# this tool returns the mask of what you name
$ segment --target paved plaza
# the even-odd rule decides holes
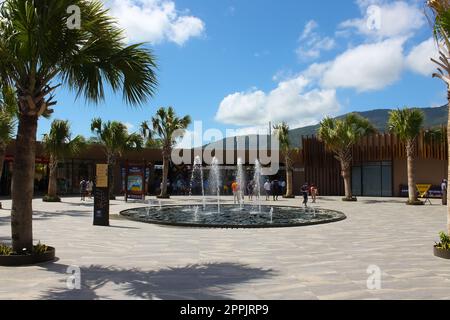
[[[16,268],[0,267],[0,299],[450,299],[450,261],[433,257],[432,248],[439,231],[444,231],[446,224],[446,208],[440,205],[438,200],[433,200],[433,204],[419,207],[405,206],[404,199],[390,198],[360,198],[358,203],[343,203],[337,197],[319,198],[317,207],[339,210],[348,215],[346,220],[330,224],[280,229],[202,229],[158,226],[125,220],[118,215],[121,210],[144,205],[139,203],[127,204],[121,199],[111,202],[111,227],[96,227],[92,225],[93,202],[81,203],[78,198],[64,198],[62,203],[43,203],[41,199],[34,199],[34,240],[56,247],[58,260],[52,263]],[[0,216],[0,242],[10,242],[10,200],[4,200]],[[381,289],[369,290],[367,284],[369,266],[375,266],[381,270]],[[70,267],[78,266],[81,271],[81,288],[70,290],[67,285]],[[177,197],[162,204],[185,204],[201,200]],[[279,205],[300,205],[301,199],[281,200]]]

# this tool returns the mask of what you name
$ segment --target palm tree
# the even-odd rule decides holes
[[[43,201],[58,202],[61,200],[57,195],[57,170],[59,162],[65,158],[78,154],[85,146],[85,140],[83,136],[79,135],[72,139],[71,138],[70,126],[69,121],[58,120],[54,120],[51,125],[50,133],[44,135],[43,140],[42,140],[45,153],[49,156],[49,177],[48,192]]]
[[[409,197],[408,204],[414,205],[417,204],[422,204],[422,202],[418,201],[415,180],[415,163],[414,159],[418,135],[419,135],[423,125],[424,119],[424,115],[422,111],[418,109],[409,109],[405,108],[405,109],[394,110],[390,112],[388,123],[389,130],[397,135],[399,139],[406,144],[407,163],[408,181],[408,191]]]
[[[439,47],[439,62],[435,59],[431,59],[437,66],[438,73],[434,73],[433,77],[439,78],[443,81],[447,88],[447,93],[449,109],[450,109],[450,58],[448,55],[450,51],[450,0],[430,0],[426,2],[429,9],[429,19],[433,25],[434,36],[438,47]],[[447,138],[448,150],[450,150],[450,113],[449,111],[447,127]],[[447,207],[447,229],[449,235],[450,233],[450,204]],[[448,181],[450,181],[450,168],[449,166],[448,175]],[[447,159],[450,167],[450,152]],[[449,199],[448,204],[450,200],[450,191],[447,195]]]
[[[281,153],[283,154],[285,159],[286,175],[286,191],[285,198],[290,198],[294,197],[293,194],[293,175],[292,160],[293,154],[299,150],[292,147],[289,136],[289,124],[283,122],[274,126],[275,133],[278,139]]]
[[[12,140],[16,125],[17,109],[17,101],[14,90],[9,86],[3,86],[0,94],[0,179],[3,172],[3,166],[6,153],[6,149],[10,141]]]
[[[328,149],[334,153],[336,158],[340,163],[342,176],[344,181],[345,195],[344,201],[356,201],[352,194],[351,179],[352,147],[363,137],[373,133],[376,131],[375,129],[368,119],[362,117],[355,113],[351,113],[342,119],[335,119],[328,117],[321,121],[318,131],[318,136],[320,140],[324,142]]]
[[[162,143],[163,169],[163,177],[161,191],[159,198],[169,198],[167,191],[167,185],[171,152],[175,144],[177,139],[182,137],[185,131],[191,122],[191,118],[187,115],[181,118],[177,116],[173,108],[171,107],[166,108],[161,107],[152,118],[152,124],[153,130],[158,136]]]
[[[141,123],[140,128],[140,133],[144,141],[144,145],[146,148],[157,149],[161,149],[162,147],[162,141],[155,134],[149,124],[148,121],[145,121]]]
[[[92,119],[91,127],[91,131],[97,135],[93,138],[92,142],[102,145],[105,153],[108,166],[108,174],[110,199],[115,199],[114,190],[114,185],[115,187],[113,169],[117,162],[118,158],[122,156],[125,151],[129,151],[135,149],[140,150],[143,145],[143,138],[138,134],[134,133],[130,134],[126,126],[120,122],[114,121],[103,122],[98,118]]]
[[[153,96],[156,84],[155,60],[151,52],[140,45],[125,45],[125,35],[99,0],[3,0],[0,9],[0,79],[16,89],[18,101],[18,130],[14,172],[12,186],[12,199],[11,222],[13,250],[17,252],[31,251],[33,243],[32,230],[32,205],[35,164],[35,145],[38,120],[42,115],[51,114],[55,105],[54,92],[59,86],[64,85],[89,101],[96,103],[104,100],[105,92],[104,86],[109,85],[114,92],[121,91],[126,103],[135,105],[143,103]],[[80,11],[81,25],[73,27],[73,13],[67,8],[76,6]]]

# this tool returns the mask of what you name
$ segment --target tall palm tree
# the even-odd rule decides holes
[[[430,0],[426,2],[429,9],[429,19],[433,25],[434,36],[438,47],[439,47],[439,62],[435,59],[431,59],[437,66],[438,73],[434,73],[433,77],[439,78],[443,81],[447,88],[447,93],[449,109],[450,111],[450,59],[449,55],[450,49],[450,0]],[[450,113],[449,111],[447,127],[447,133],[448,137],[447,141],[448,145],[448,150],[450,150]],[[447,207],[447,229],[449,235],[450,233],[450,204]],[[448,181],[450,181],[450,152],[448,158],[449,169],[448,172]],[[448,194],[448,203],[450,203],[450,191]]]
[[[121,91],[126,103],[133,104],[145,103],[154,93],[156,83],[155,68],[155,60],[151,52],[140,45],[125,45],[125,35],[99,0],[3,0],[0,9],[0,78],[16,89],[18,100],[18,132],[12,190],[11,226],[13,249],[18,252],[25,250],[31,251],[33,243],[32,230],[32,205],[35,164],[35,147],[37,126],[39,117],[46,114],[51,114],[55,105],[54,92],[59,86],[64,85],[94,103],[104,100],[105,92],[104,86],[109,85],[114,92]],[[76,6],[79,10],[81,21],[79,26],[73,26],[73,13],[67,8]]]
[[[417,195],[415,179],[415,162],[414,160],[417,141],[417,138],[422,128],[424,121],[424,113],[418,109],[409,109],[405,108],[405,109],[394,110],[390,112],[388,123],[389,130],[397,135],[399,139],[406,144],[407,163],[408,183],[408,190],[409,198],[407,203],[411,205],[420,204],[424,204],[417,199]]]
[[[176,138],[181,138],[187,128],[191,122],[191,118],[187,115],[181,118],[177,116],[173,108],[171,107],[166,108],[161,107],[152,118],[152,126],[154,131],[162,142],[163,170],[163,177],[161,191],[159,198],[168,198],[167,189],[167,185],[171,152],[176,142]]]
[[[61,200],[57,195],[57,170],[59,162],[66,157],[70,157],[79,153],[85,146],[85,141],[84,136],[78,135],[72,139],[71,138],[70,126],[69,121],[58,120],[54,120],[51,125],[50,133],[44,135],[43,140],[42,140],[45,153],[49,156],[49,177],[48,192],[43,201],[58,202]]]
[[[140,150],[143,145],[143,139],[139,134],[133,133],[128,133],[127,127],[122,123],[115,121],[102,122],[99,118],[92,119],[91,127],[91,131],[96,134],[92,142],[102,145],[105,153],[108,166],[109,193],[111,199],[115,199],[114,190],[115,183],[113,169],[117,163],[118,158],[122,156],[125,151],[129,151],[135,149]]]
[[[335,119],[328,117],[321,121],[318,131],[318,136],[321,141],[323,141],[329,150],[335,153],[335,157],[340,163],[342,176],[344,181],[345,195],[344,201],[354,201],[357,199],[352,196],[351,179],[352,148],[359,139],[375,132],[375,129],[368,119],[362,117],[355,113],[351,113],[342,119]]]
[[[285,159],[286,175],[286,192],[285,197],[290,198],[294,197],[293,194],[293,167],[292,158],[294,153],[298,151],[297,149],[293,148],[289,136],[289,125],[285,122],[281,122],[283,123],[278,124],[273,127],[276,135],[278,139],[279,143],[280,150]]]

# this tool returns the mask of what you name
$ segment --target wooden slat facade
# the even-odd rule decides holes
[[[335,159],[334,154],[327,150],[323,142],[314,136],[302,136],[302,158],[305,169],[305,181],[319,185],[322,195],[343,195],[344,191],[343,180],[340,174],[340,167],[339,162]],[[388,133],[379,133],[362,138],[352,149],[353,158],[353,165],[357,165],[362,163],[384,161],[393,161],[397,159],[406,159],[406,153],[405,144],[399,140],[396,135]],[[447,161],[448,157],[447,142],[435,139],[425,140],[424,131],[418,136],[415,154],[417,159],[430,159]]]

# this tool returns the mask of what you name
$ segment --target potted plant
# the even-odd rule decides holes
[[[0,266],[17,266],[28,265],[45,262],[52,261],[55,259],[55,248],[39,243],[33,246],[32,252],[25,250],[21,252],[15,252],[12,247],[0,243]]]
[[[440,242],[435,244],[434,249],[434,255],[438,257],[446,259],[450,259],[450,236],[443,232],[440,232],[439,237],[440,235]]]

